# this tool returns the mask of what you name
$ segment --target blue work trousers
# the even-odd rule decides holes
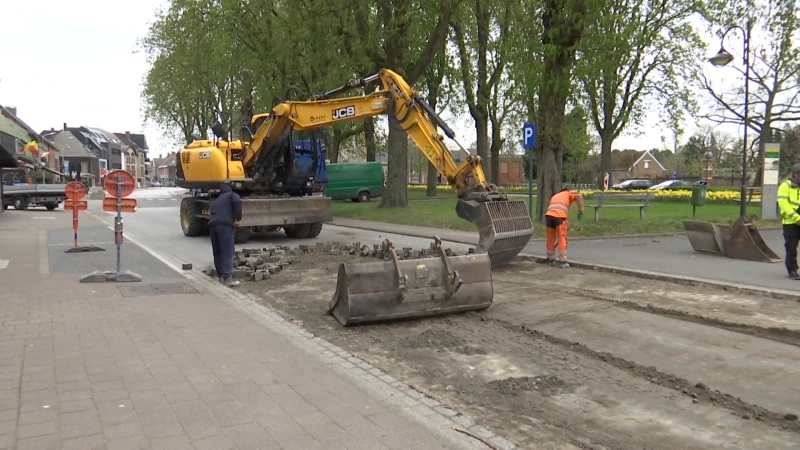
[[[231,277],[233,269],[233,262],[235,249],[234,240],[234,228],[229,226],[220,225],[210,227],[210,234],[214,261],[214,265],[218,275],[226,279]]]

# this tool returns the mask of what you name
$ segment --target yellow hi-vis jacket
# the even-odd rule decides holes
[[[777,200],[781,215],[783,224],[797,224],[800,220],[800,213],[798,213],[798,209],[800,209],[800,186],[793,183],[791,179],[789,179],[782,182],[778,189],[777,196]]]

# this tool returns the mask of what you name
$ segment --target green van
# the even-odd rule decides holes
[[[324,188],[324,195],[328,196],[335,200],[350,199],[355,202],[368,202],[371,198],[383,196],[385,186],[385,176],[383,164],[379,162],[360,162],[358,163],[331,163],[326,165],[328,180]]]

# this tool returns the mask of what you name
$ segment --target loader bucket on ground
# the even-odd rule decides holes
[[[724,245],[727,256],[736,259],[759,262],[765,262],[774,263],[781,262],[782,258],[769,248],[763,239],[755,224],[745,217],[741,217],[732,224],[729,232],[725,234],[725,238]]]
[[[505,200],[491,201],[463,200],[459,199],[456,208],[456,212],[459,217],[476,225],[479,230],[479,241],[475,253],[488,253],[492,266],[496,267],[510,263],[524,248],[528,244],[533,231],[533,226],[525,202]]]
[[[441,247],[441,241],[436,237],[435,250],[439,257],[399,260],[390,242],[386,241],[389,261],[361,263],[344,263],[339,266],[336,289],[327,311],[343,326],[402,319],[430,317],[462,312],[484,310],[492,304],[493,294],[491,263],[488,254],[484,253],[459,256],[447,256]]]
[[[735,259],[759,262],[779,262],[783,260],[773,251],[766,244],[752,220],[747,217],[740,217],[732,225],[722,224],[716,224],[704,221],[688,220],[683,221],[690,243],[695,251],[723,255]]]
[[[721,231],[716,224],[707,221],[689,220],[683,220],[683,224],[688,238],[692,247],[695,251],[713,254],[724,255],[725,253],[723,240]]]

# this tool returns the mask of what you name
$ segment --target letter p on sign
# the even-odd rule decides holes
[[[526,149],[531,149],[535,148],[536,144],[536,123],[525,123],[523,129],[523,147]]]

